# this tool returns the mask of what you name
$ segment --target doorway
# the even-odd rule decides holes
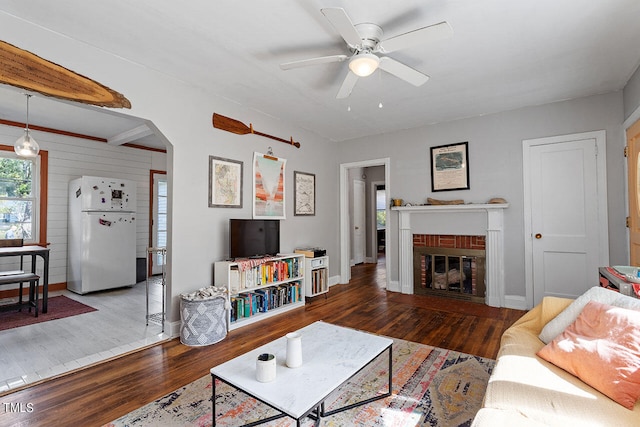
[[[366,242],[366,232],[365,228],[366,218],[365,185],[365,181],[357,179],[353,180],[352,191],[352,206],[353,206],[351,222],[352,248],[352,265],[362,264],[365,260]]]
[[[384,170],[383,174],[384,178],[386,200],[390,200],[390,158],[384,158],[341,164],[340,167],[340,283],[349,283],[351,276],[351,247],[353,238],[352,227],[352,214],[350,206],[352,205],[353,198],[351,173],[355,170],[369,167],[382,166]],[[388,256],[390,235],[388,227],[385,231],[385,257],[384,267],[387,272],[390,268],[390,257]],[[389,284],[389,276],[387,273],[386,278],[386,282],[387,289]],[[365,204],[365,208],[369,210],[368,204]],[[366,227],[367,233],[369,233],[369,227]],[[386,209],[388,214],[389,207],[387,205]]]
[[[544,296],[575,298],[583,293],[597,280],[599,266],[608,265],[608,225],[606,184],[605,131],[583,133],[523,141],[524,216],[526,301],[529,307],[538,304]]]
[[[40,336],[38,349],[9,356],[11,363],[7,364],[0,381],[17,387],[90,364],[170,338],[170,334],[162,334],[159,325],[145,325],[145,283],[132,286],[79,295],[68,291],[62,285],[66,280],[66,266],[67,262],[66,245],[57,245],[67,234],[67,221],[60,221],[59,215],[50,216],[47,224],[50,234],[54,236],[49,265],[50,300],[60,297],[58,301],[75,300],[98,310],[77,316],[37,323],[3,331],[0,347],[20,350],[19,343],[26,332]],[[170,143],[151,122],[144,121],[145,126],[155,133],[144,138],[150,146],[156,139],[167,148],[166,153],[162,150],[139,146],[122,148],[89,139],[61,136],[48,142],[49,161],[53,152],[57,161],[54,185],[43,187],[54,200],[65,201],[68,197],[68,185],[59,185],[83,174],[88,170],[101,171],[100,175],[107,176],[117,175],[136,180],[138,191],[138,208],[136,238],[136,258],[145,257],[149,238],[149,228],[146,223],[150,220],[151,206],[148,171],[152,168],[163,169],[172,163]],[[109,111],[110,120],[122,119],[124,123],[143,119]],[[167,197],[171,197],[171,176],[164,174],[169,189]],[[171,227],[170,210],[168,208],[167,228]],[[167,282],[167,291],[170,295],[170,278]],[[98,333],[100,340],[94,339]]]
[[[371,183],[371,199],[372,205],[371,212],[372,216],[370,221],[372,228],[371,232],[374,237],[371,241],[371,245],[370,252],[375,259],[371,262],[377,262],[378,256],[384,254],[386,243],[385,239],[386,229],[386,220],[387,206],[389,203],[386,198],[385,185],[384,181],[375,181]]]

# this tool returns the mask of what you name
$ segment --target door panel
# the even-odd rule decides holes
[[[569,140],[551,144],[534,145],[530,149],[531,220],[532,242],[532,260],[534,304],[538,304],[544,296],[553,296],[574,298],[580,295],[597,281],[599,254],[597,162],[596,139]]]
[[[630,258],[630,265],[636,266],[640,266],[640,198],[638,193],[640,190],[640,120],[631,126],[627,131],[627,148],[628,182],[629,218]]]

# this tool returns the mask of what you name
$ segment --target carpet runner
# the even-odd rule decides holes
[[[468,426],[481,406],[489,377],[495,364],[494,360],[402,340],[394,339],[393,350],[393,392],[391,396],[354,409],[323,418],[321,426],[401,427],[418,426]],[[207,374],[201,378],[104,426],[109,427],[162,426],[212,426],[211,376]],[[276,414],[274,410],[225,384],[221,383],[216,385],[217,426],[236,426]],[[326,402],[328,410],[362,400],[387,390],[387,358],[382,356],[333,393]],[[269,427],[287,427],[296,425],[294,419],[284,418],[261,425]],[[303,426],[313,426],[312,420],[304,420]]]
[[[97,311],[96,309],[72,299],[62,295],[48,298],[48,313],[42,313],[41,309],[43,300],[39,300],[39,313],[37,319],[34,315],[33,308],[30,313],[27,307],[22,307],[22,311],[16,310],[0,312],[0,331],[29,325],[73,316],[90,312]]]

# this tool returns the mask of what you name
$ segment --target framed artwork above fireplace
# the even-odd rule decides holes
[[[443,191],[462,190],[466,190],[470,189],[469,176],[468,149],[468,142],[463,142],[459,143],[431,147],[431,188],[432,192]]]

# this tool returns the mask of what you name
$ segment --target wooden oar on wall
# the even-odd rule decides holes
[[[293,140],[293,138],[287,140],[274,136],[260,132],[254,130],[252,124],[248,126],[237,120],[215,113],[214,112],[212,120],[213,122],[213,127],[233,133],[241,135],[250,134],[255,134],[288,144],[300,149],[300,143]]]

